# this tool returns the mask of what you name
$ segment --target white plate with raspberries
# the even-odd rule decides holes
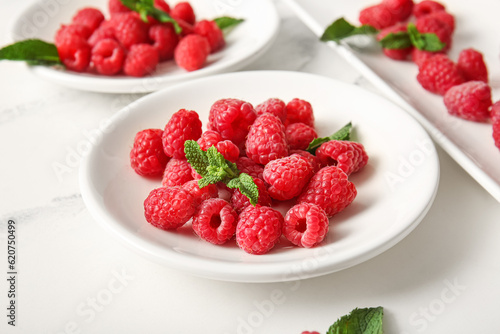
[[[418,123],[394,104],[361,88],[317,75],[294,72],[270,71],[252,71],[223,74],[179,84],[151,94],[115,114],[100,141],[94,145],[82,164],[80,172],[80,185],[83,198],[93,217],[113,235],[130,247],[151,260],[194,275],[220,280],[246,282],[273,282],[303,279],[327,274],[353,266],[376,256],[398,243],[416,227],[432,205],[437,189],[439,177],[439,162],[431,139]],[[330,212],[327,232],[319,243],[308,248],[295,245],[283,235],[279,236],[274,245],[265,254],[257,255],[241,248],[234,237],[222,245],[216,245],[203,240],[195,230],[194,218],[169,230],[162,229],[147,221],[144,202],[154,189],[175,189],[167,185],[162,186],[163,178],[139,176],[133,168],[130,156],[136,134],[146,129],[157,129],[166,133],[180,114],[191,114],[183,120],[196,119],[192,111],[196,112],[202,124],[203,136],[209,133],[209,113],[215,102],[222,99],[244,100],[247,111],[270,99],[278,99],[288,104],[297,99],[310,103],[314,117],[313,127],[319,137],[329,136],[350,122],[352,126],[351,139],[362,145],[369,159],[362,169],[347,175],[338,167],[327,166],[322,169],[333,170],[358,191],[353,201],[339,213]],[[281,141],[276,135],[263,141],[258,138],[263,133],[253,129],[266,123],[266,119],[282,124],[277,115],[259,115],[250,128],[246,143]],[[284,216],[298,201],[294,198],[282,201],[274,200],[265,217]],[[277,161],[293,161],[293,165],[312,166],[294,154],[267,163],[263,173],[265,181],[273,183],[266,175],[266,168]],[[176,145],[175,138],[163,143],[166,152]],[[242,212],[256,210],[259,206],[249,205]],[[290,111],[284,123],[291,123]],[[248,157],[256,152],[254,146],[250,150]],[[222,152],[221,142],[219,137],[217,147]],[[259,220],[256,215],[246,214],[254,219]],[[274,191],[279,188],[276,182]]]
[[[77,34],[84,34],[91,51],[87,65],[82,65],[82,51],[75,61],[71,55],[75,42],[62,51],[58,47],[60,58],[66,66],[29,66],[33,72],[45,79],[58,84],[81,90],[110,93],[143,93],[155,91],[175,83],[218,73],[229,72],[242,68],[263,54],[272,43],[277,35],[279,24],[279,17],[272,0],[234,1],[217,1],[189,0],[189,4],[195,15],[184,14],[183,10],[180,15],[187,15],[190,20],[195,20],[193,24],[179,23],[185,32],[195,31],[195,35],[207,33],[213,36],[206,24],[196,28],[197,22],[225,17],[244,20],[241,23],[225,31],[223,46],[216,42],[217,46],[212,45],[212,37],[207,38],[210,42],[210,47],[192,37],[180,47],[181,41],[174,46],[169,30],[157,28],[153,33],[153,25],[137,24],[138,13],[134,19],[118,19],[116,14],[112,20],[109,3],[114,2],[114,9],[118,0],[89,0],[84,2],[72,1],[63,4],[40,1],[36,2],[26,9],[15,22],[12,28],[11,36],[14,42],[32,39],[38,39],[50,43],[55,43],[55,36],[62,25],[85,22],[86,18],[74,22],[74,16],[83,8],[90,7],[100,10],[104,17],[101,34],[90,35],[77,29]],[[163,48],[159,53],[159,62],[151,47],[135,47],[135,43],[151,45],[155,48]],[[132,37],[125,32],[137,26],[144,28]],[[172,14],[176,5],[183,2],[177,1],[166,1]],[[97,47],[98,41],[102,38],[114,39],[116,43],[107,42]],[[173,54],[176,49],[181,49],[179,59],[183,58],[182,67]],[[120,32],[109,33],[110,30],[126,27]],[[153,69],[149,68],[151,63],[157,64]],[[143,61],[145,66],[135,65]],[[196,48],[200,51],[187,51]],[[67,63],[63,58],[70,58]],[[104,57],[106,64],[101,64]],[[211,50],[206,52],[201,49]]]

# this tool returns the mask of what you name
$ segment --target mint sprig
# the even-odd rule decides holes
[[[230,31],[235,27],[241,23],[244,22],[244,19],[240,19],[226,16],[222,16],[214,19],[213,20],[222,31],[226,34]]]
[[[404,49],[408,48],[412,46],[412,41],[409,34],[407,32],[401,31],[400,32],[390,33],[383,37],[379,42],[382,47],[386,49]]]
[[[379,306],[374,308],[365,308],[361,309],[357,308],[350,312],[350,314],[343,316],[339,319],[328,329],[327,334],[383,334],[383,308]]]
[[[418,31],[416,27],[413,23],[409,23],[407,27],[408,34],[411,41],[414,46],[419,49],[432,52],[436,52],[441,50],[447,45],[441,41],[437,35],[433,33],[423,33],[423,34]]]
[[[38,39],[28,39],[11,44],[0,49],[0,60],[25,61],[32,65],[57,65],[61,63],[57,49],[55,45]]]
[[[184,144],[184,150],[188,161],[198,174],[203,177],[198,181],[198,186],[202,188],[211,184],[222,182],[230,188],[239,189],[241,193],[247,197],[252,205],[256,205],[259,197],[258,189],[252,177],[245,173],[240,172],[235,164],[225,159],[221,153],[217,151],[216,147],[212,146],[205,151],[202,150],[197,142],[193,140],[187,140]]]
[[[183,31],[181,27],[176,20],[172,18],[169,14],[159,9],[154,6],[154,0],[120,0],[123,5],[132,10],[140,14],[141,19],[145,22],[149,22],[148,15],[160,22],[169,22],[173,24],[176,33],[179,34]]]
[[[329,136],[314,139],[309,145],[306,150],[312,154],[315,154],[316,149],[324,143],[333,140],[350,140],[350,136],[352,128],[352,123],[350,122],[336,132]]]
[[[370,35],[375,34],[379,31],[373,27],[369,25],[364,25],[357,27],[348,22],[343,18],[339,18],[326,28],[323,34],[319,39],[324,42],[333,41],[339,43],[343,39],[356,35]]]

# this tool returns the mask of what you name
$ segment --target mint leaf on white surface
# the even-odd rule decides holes
[[[351,313],[340,318],[328,329],[327,334],[383,334],[383,307],[372,308],[354,309]]]
[[[29,40],[20,41],[4,47],[0,51],[0,60],[25,61],[32,65],[56,65],[61,63],[57,49],[55,45],[38,39],[27,39]]]
[[[326,28],[323,34],[319,39],[324,42],[331,41],[340,42],[342,39],[356,35],[370,35],[375,34],[379,31],[373,27],[369,25],[364,25],[357,27],[353,25],[348,22],[343,18],[339,18]]]
[[[239,19],[231,17],[223,16],[224,17],[219,17],[212,20],[217,24],[217,25],[225,34],[241,23],[244,22],[244,19]]]

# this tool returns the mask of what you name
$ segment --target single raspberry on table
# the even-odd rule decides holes
[[[368,163],[368,155],[367,155],[363,145],[359,143],[350,141],[333,140],[323,143],[316,151],[316,155],[324,166],[336,166],[343,170],[348,175],[356,172],[362,169]]]
[[[290,155],[295,154],[301,155],[302,156],[306,158],[311,166],[313,173],[314,174],[321,169],[321,162],[318,157],[305,150],[290,150]]]
[[[189,24],[194,25],[196,21],[196,16],[194,10],[190,4],[189,2],[179,2],[172,8],[171,9],[170,14],[174,19],[179,20],[179,19],[184,21],[188,23]]]
[[[177,65],[187,71],[194,71],[202,68],[205,63],[210,52],[210,46],[206,38],[202,36],[195,34],[189,34],[181,39],[177,45],[174,51],[174,58]]]
[[[133,45],[140,44],[146,44],[150,42],[149,37],[148,31],[149,27],[140,17],[137,12],[128,12],[124,13],[118,13],[111,18],[111,24],[114,26],[115,36],[120,43],[127,49],[130,49]]]
[[[202,239],[216,245],[224,244],[234,236],[238,219],[238,215],[229,203],[223,199],[217,198],[212,198],[204,201],[200,204],[193,218],[192,225],[194,232]]]
[[[316,139],[318,136],[315,130],[311,127],[303,123],[293,123],[286,126],[285,130],[286,136],[289,146],[290,150],[304,150],[308,147],[312,140]]]
[[[105,19],[104,15],[99,9],[90,7],[86,7],[81,9],[77,11],[77,13],[73,16],[72,21],[73,24],[79,24],[85,26],[89,28],[91,32],[95,31]]]
[[[238,169],[241,173],[245,173],[253,177],[254,178],[258,178],[262,180],[263,180],[263,175],[264,167],[251,159],[247,157],[243,156],[240,156],[236,162],[236,164]]]
[[[314,128],[314,114],[312,106],[309,102],[299,98],[295,98],[287,103],[286,108],[286,116],[287,114],[286,122],[283,124],[288,125],[294,123],[299,123],[297,122],[303,123],[313,128]]]
[[[310,248],[315,246],[321,242],[325,237],[329,229],[329,221],[325,211],[315,204],[307,203],[301,203],[295,205],[289,209],[284,218],[283,231],[283,235],[291,242],[299,247]]]
[[[71,35],[67,34],[59,43],[56,43],[56,46],[60,59],[67,69],[77,72],[83,72],[87,70],[90,64],[91,50],[90,46],[85,39],[77,35]]]
[[[194,179],[192,175],[192,169],[190,163],[185,159],[171,158],[166,165],[163,172],[162,185],[167,187],[170,186],[181,186],[185,184],[185,183]]]
[[[221,49],[225,46],[225,41],[224,36],[222,31],[214,21],[210,20],[199,20],[194,26],[194,33],[198,35],[202,36],[206,38],[210,46],[210,52],[212,53],[217,51]]]
[[[444,95],[448,89],[454,86],[465,82],[465,79],[462,74],[457,65],[444,54],[438,54],[429,58],[423,62],[419,69],[419,72],[417,76],[417,81],[421,84],[423,88],[433,93]]]
[[[285,124],[287,116],[286,106],[285,102],[280,99],[276,98],[270,98],[265,101],[259,104],[255,107],[256,115],[260,115],[264,113],[270,113],[280,118],[284,125]]]
[[[161,176],[169,159],[163,152],[162,137],[163,131],[160,129],[147,129],[138,132],[134,139],[133,147],[130,152],[130,158],[131,166],[137,174],[144,176]]]
[[[413,7],[414,5],[413,0],[382,0],[381,5],[388,9],[391,14],[396,22],[404,21],[409,18],[412,13]]]
[[[179,39],[178,35],[176,33],[172,24],[155,24],[149,28],[149,37],[153,42],[153,46],[157,51],[159,55],[160,61],[171,60],[174,56],[174,51],[178,43]]]
[[[232,205],[236,212],[241,213],[247,206],[251,205],[250,201],[249,201],[248,197],[242,194],[239,189],[234,189],[230,200]],[[272,200],[266,188],[266,186],[263,180],[255,177],[252,179],[257,186],[259,194],[258,200],[257,204],[263,206],[271,206]]]
[[[197,113],[194,111],[183,109],[181,109],[174,113],[166,124],[163,135],[163,144],[166,155],[172,157],[179,159],[185,159],[184,144],[185,140],[198,140],[202,133],[202,124]]]
[[[288,144],[286,140],[285,127],[278,117],[271,114],[261,114],[255,121],[250,128],[246,142],[246,152],[247,156],[257,163],[264,165],[273,160],[288,156]]]
[[[313,174],[312,167],[307,159],[301,155],[293,154],[293,155],[271,161],[265,166],[263,174],[264,180],[269,184],[268,191],[271,197],[278,200],[289,200],[299,195]]]
[[[251,254],[260,255],[267,253],[277,244],[281,236],[284,219],[280,212],[270,207],[257,205],[255,206],[250,205],[243,210],[239,216],[236,231],[236,240],[239,247],[246,252]]]
[[[438,2],[430,0],[424,0],[417,3],[413,6],[413,15],[418,18],[429,14],[435,12],[441,11],[445,11],[446,9],[444,5]]]
[[[193,196],[191,193],[179,186],[173,187],[163,187],[152,190],[144,202],[144,214],[147,221],[154,226],[164,230],[172,230],[182,226],[194,215],[195,209],[195,201]]]
[[[395,60],[407,60],[410,55],[414,47],[411,46],[406,48],[400,49],[391,49],[383,48],[383,53],[388,57]],[[380,41],[389,34],[392,33],[394,34],[400,32],[406,32],[408,27],[404,24],[400,23],[389,27],[382,30],[377,34],[377,40]]]
[[[198,180],[193,179],[193,180],[187,182],[182,185],[182,187],[191,193],[194,197],[196,208],[200,204],[205,200],[212,198],[218,198],[218,187],[214,184],[210,184],[202,188],[200,188],[198,184]]]
[[[126,75],[137,77],[142,77],[146,75],[150,74],[155,70],[157,65],[159,62],[159,57],[158,53],[154,48],[154,47],[148,44],[136,44],[131,46],[130,50],[127,55],[124,61],[123,70]]]
[[[324,210],[329,218],[345,209],[353,201],[357,194],[357,191],[354,184],[348,180],[347,174],[339,168],[335,166],[327,166],[319,170],[312,178],[298,199],[298,203],[312,203],[317,205]]]
[[[472,48],[468,48],[461,51],[457,61],[457,65],[467,81],[478,80],[483,82],[488,83],[488,72],[487,67],[484,61],[482,53]]]
[[[114,75],[118,73],[122,70],[125,57],[125,51],[122,47],[116,40],[112,39],[104,39],[97,42],[91,51],[91,62],[93,66],[99,74],[106,75]]]
[[[398,18],[394,15],[391,12],[387,7],[381,4],[370,6],[361,10],[359,14],[359,20],[361,24],[365,25],[369,25],[379,30],[386,28],[393,25],[398,22]]]
[[[482,81],[469,81],[462,84],[450,88],[444,96],[444,103],[447,109],[450,114],[471,121],[482,122],[487,120],[490,115],[490,108],[492,105],[491,89],[489,85]]]

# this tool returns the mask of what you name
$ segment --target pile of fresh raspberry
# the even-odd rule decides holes
[[[107,19],[101,10],[89,7],[81,9],[74,15],[70,23],[61,25],[55,36],[55,44],[62,62],[68,70],[110,76],[121,74],[136,77],[143,77],[154,72],[160,62],[173,61],[180,67],[188,71],[196,71],[205,65],[209,55],[218,51],[225,46],[225,39],[222,31],[214,21],[205,19],[197,20],[195,13],[189,2],[180,2],[172,7],[163,0],[155,0],[154,5],[156,9],[168,14],[182,29],[181,33],[177,30],[172,22],[160,22],[148,15],[146,23],[142,18],[140,14],[124,6],[120,0],[109,0],[108,5],[110,15]]]
[[[368,162],[368,157],[362,144],[346,140],[327,140],[311,153],[305,150],[310,142],[318,137],[315,130],[313,108],[309,102],[296,97],[287,103],[275,97],[262,102],[255,107],[249,102],[232,98],[215,101],[210,109],[207,130],[203,131],[199,116],[195,111],[182,109],[173,114],[163,129],[145,129],[136,134],[130,156],[131,165],[138,175],[161,179],[161,184],[151,192],[144,202],[145,217],[150,224],[161,229],[172,231],[190,224],[194,232],[200,238],[216,245],[224,244],[232,240],[244,251],[251,254],[265,254],[281,242],[307,248],[314,247],[324,241],[330,226],[330,219],[348,207],[357,195],[356,187],[349,179],[350,174],[360,172]],[[216,149],[226,161],[237,169],[238,173],[246,173],[253,180],[258,192],[258,201],[253,205],[243,191],[231,188],[222,181],[199,188],[201,177],[185,155],[184,143],[188,140],[199,146],[200,152]],[[274,208],[284,204],[290,208],[284,213]]]

